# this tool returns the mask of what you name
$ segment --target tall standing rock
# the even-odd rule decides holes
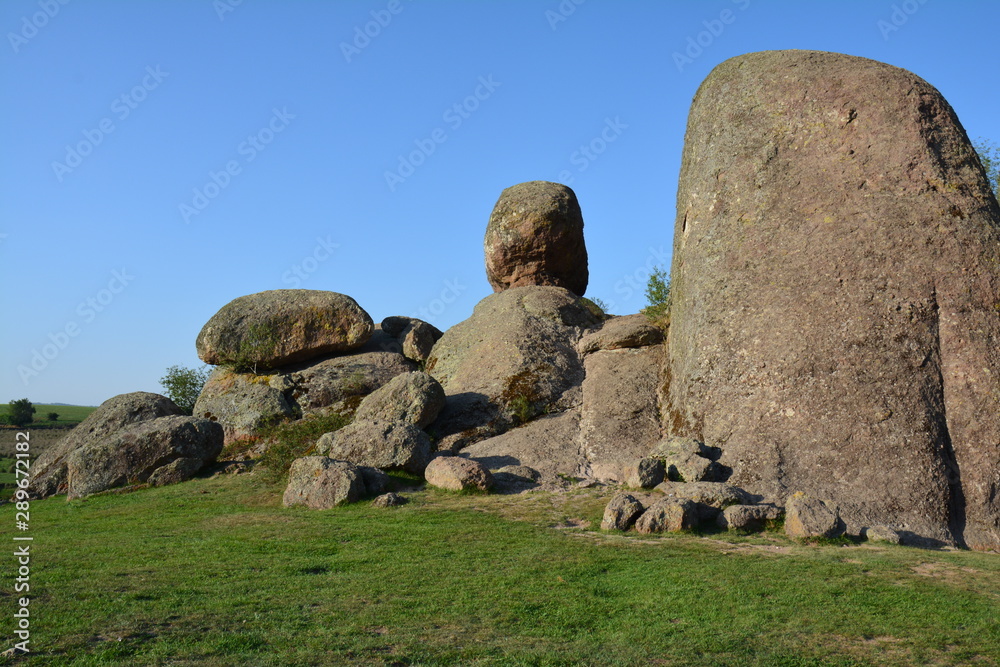
[[[667,430],[676,435],[690,435],[724,450],[720,463],[734,470],[730,482],[780,501],[798,490],[836,502],[849,529],[881,524],[925,538],[983,548],[1000,546],[1000,210],[957,115],[935,88],[909,72],[866,59],[822,52],[774,51],[738,56],[719,65],[698,89],[689,118],[678,194],[672,276],[672,315],[669,339]]]
[[[585,293],[589,277],[582,214],[575,194],[568,186],[544,181],[532,181],[509,187],[503,191],[491,214],[484,242],[487,276],[495,292],[522,286],[549,286],[564,287],[580,297]]]

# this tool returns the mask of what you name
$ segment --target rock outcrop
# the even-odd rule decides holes
[[[490,216],[484,243],[487,277],[495,292],[521,286],[551,286],[565,288],[579,296],[585,295],[589,276],[583,229],[583,218],[575,193],[567,186],[544,181],[532,181],[509,187],[503,191]]]
[[[67,465],[68,458],[74,451],[105,442],[114,437],[121,431],[139,423],[161,417],[184,414],[182,410],[167,397],[149,392],[134,392],[115,396],[107,400],[56,444],[42,453],[33,464],[29,487],[31,498],[43,498],[68,492]]]
[[[673,260],[666,427],[671,434],[692,436],[723,450],[719,463],[733,470],[729,481],[781,504],[795,490],[834,502],[852,534],[869,525],[885,525],[906,535],[977,548],[1000,546],[1000,316],[1000,209],[956,114],[935,88],[909,72],[863,58],[808,51],[776,51],[741,55],[717,66],[698,89],[689,117],[678,194]]]
[[[447,405],[432,429],[439,440],[439,449],[457,450],[478,440],[501,433],[514,425],[528,421],[545,411],[560,411],[573,404],[573,398],[566,393],[580,386],[584,375],[583,365],[575,347],[584,330],[597,324],[597,318],[580,298],[568,290],[558,287],[517,287],[489,296],[477,304],[471,317],[449,329],[435,346],[427,363],[427,372],[441,383],[447,396]]]
[[[316,358],[330,353],[354,350],[367,342],[374,330],[373,320],[353,299],[345,295],[326,291],[293,289],[266,291],[237,298],[224,306],[205,324],[196,341],[198,356],[208,364],[231,364],[241,370],[259,371]]]
[[[206,463],[215,459],[223,448],[224,430],[219,424],[206,419],[184,416],[166,416],[145,421],[111,433],[108,437],[90,441],[67,456],[67,482],[69,499],[76,499],[115,487],[144,483],[154,476],[154,485],[187,479]]]

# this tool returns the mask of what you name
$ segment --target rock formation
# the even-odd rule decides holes
[[[294,289],[267,291],[240,297],[227,304],[206,323],[196,341],[198,356],[208,364],[233,364],[239,369],[265,370],[318,357],[328,353],[349,351],[364,345],[373,333],[374,325],[370,317],[352,298],[335,292]]]
[[[808,51],[775,51],[738,56],[716,67],[698,90],[689,117],[678,194],[672,274],[666,425],[671,434],[693,436],[723,451],[719,463],[733,470],[730,481],[779,503],[798,490],[836,504],[851,533],[882,524],[909,536],[976,548],[1000,545],[1000,211],[978,160],[955,113],[935,88],[909,72],[863,58]]]
[[[589,277],[582,214],[575,193],[565,185],[543,181],[532,181],[509,187],[502,192],[491,214],[484,241],[487,277],[495,292],[522,286],[549,286],[562,287],[581,297],[585,293]]]

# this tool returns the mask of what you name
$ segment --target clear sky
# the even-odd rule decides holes
[[[590,268],[588,296],[599,297],[617,314],[638,312],[648,268],[669,265],[678,172],[687,112],[695,89],[714,65],[743,52],[790,48],[835,51],[877,59],[913,71],[944,92],[971,136],[1000,140],[997,52],[1000,3],[929,0],[858,2],[539,0],[472,1],[392,0],[353,1],[187,0],[117,2],[101,0],[5,0],[0,6],[2,69],[0,216],[4,324],[0,403],[15,399],[95,405],[118,393],[162,390],[157,382],[169,365],[199,366],[194,341],[204,322],[238,295],[296,286],[352,295],[376,322],[389,315],[414,315],[446,328],[464,319],[491,290],[485,278],[482,243],[490,211],[503,188],[528,180],[560,181],[574,188],[583,210]]]

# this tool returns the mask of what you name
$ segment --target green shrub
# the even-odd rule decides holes
[[[37,411],[28,398],[9,401],[9,420],[11,424],[18,426],[25,426],[33,421],[33,414]]]
[[[309,416],[299,420],[279,423],[262,430],[261,438],[269,442],[268,448],[257,463],[264,468],[262,476],[267,483],[276,483],[282,480],[287,474],[293,461],[298,458],[312,454],[317,440],[324,434],[338,430],[350,423],[350,418],[337,412],[321,416]]]
[[[208,367],[204,366],[200,369],[193,369],[177,365],[168,367],[165,376],[159,380],[160,384],[164,389],[167,396],[188,415],[192,415],[194,406],[210,374]]]
[[[649,304],[640,311],[654,322],[660,323],[665,320],[669,323],[669,312],[671,304],[671,288],[669,274],[661,267],[655,267],[651,273],[648,279],[645,293]]]

